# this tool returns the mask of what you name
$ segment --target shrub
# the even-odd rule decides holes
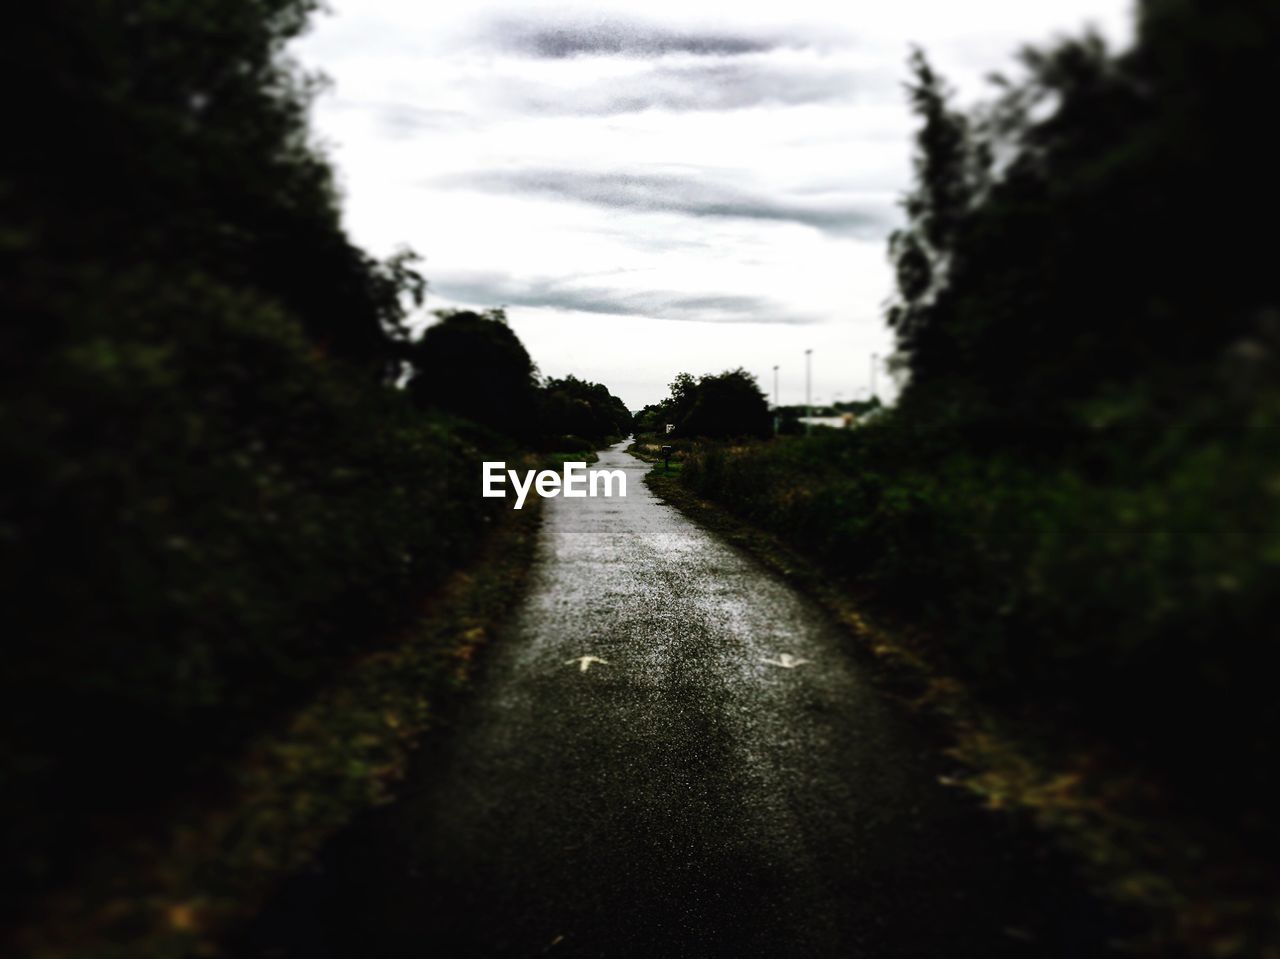
[[[68,334],[31,360],[0,401],[0,457],[5,473],[0,585],[10,624],[2,675],[5,850],[35,878],[85,838],[86,815],[145,808],[190,777],[203,775],[251,731],[354,654],[371,648],[414,611],[415,599],[466,556],[497,502],[476,496],[477,444],[505,447],[477,428],[420,414],[401,393],[322,357],[290,314],[253,292],[235,289],[196,272],[180,274],[144,267],[104,275],[92,270],[66,274],[48,303]]]
[[[911,432],[892,418],[873,427],[734,447],[706,444],[689,453],[682,475],[685,484],[812,554],[837,574],[873,587],[878,601],[926,627],[937,654],[994,701],[1071,719],[1200,786],[1208,769],[1248,790],[1259,786],[1279,711],[1259,668],[1280,603],[1274,584],[1280,563],[1280,518],[1272,476],[1280,475],[1280,451],[1261,422],[1167,452],[1157,467],[1123,485],[1108,475],[1091,475],[1069,462],[1033,468],[1014,455],[976,457],[959,446],[943,459],[913,466],[901,460]]]

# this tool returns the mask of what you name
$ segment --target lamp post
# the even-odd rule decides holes
[[[778,377],[779,365],[772,366],[774,381],[774,399],[773,422],[774,435],[777,436],[780,432],[779,392]]]
[[[878,363],[878,354],[873,352],[871,356],[870,383],[870,399],[875,399],[876,395],[876,383]]]
[[[811,433],[812,424],[807,421],[812,419],[811,384],[811,361],[812,349],[805,349],[806,365],[806,434]]]

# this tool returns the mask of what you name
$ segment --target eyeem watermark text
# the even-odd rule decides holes
[[[516,494],[515,509],[521,509],[531,488],[543,497],[563,496],[569,498],[626,496],[626,476],[624,470],[588,470],[586,462],[565,462],[562,474],[552,470],[526,471],[522,482],[517,470],[507,470],[505,462],[487,461],[482,464],[483,469],[482,492],[483,497],[506,497],[504,486],[508,478]]]

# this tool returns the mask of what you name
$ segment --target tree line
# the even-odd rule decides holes
[[[588,382],[573,376],[541,378],[532,359],[509,326],[504,309],[479,312],[453,310],[437,312],[438,322],[426,328],[419,339],[406,349],[407,391],[414,402],[426,408],[446,410],[544,449],[570,451],[595,448],[610,439],[619,439],[632,432],[632,414],[603,384]]]
[[[37,5],[9,25],[0,70],[15,98],[0,159],[0,306],[0,469],[0,599],[6,614],[5,662],[0,677],[0,850],[5,893],[0,920],[69,875],[75,861],[178,791],[217,782],[221,765],[254,731],[417,615],[422,594],[475,554],[500,505],[477,495],[479,463],[565,442],[582,449],[629,430],[629,414],[604,387],[572,378],[542,380],[500,313],[453,313],[416,335],[411,320],[427,288],[411,251],[375,260],[345,235],[331,167],[307,128],[308,105],[319,86],[283,54],[318,6],[313,0],[162,0],[145,4],[104,2]]]
[[[635,426],[638,431],[666,435],[671,426],[670,435],[680,438],[698,437],[711,439],[764,438],[773,433],[772,416],[768,403],[754,376],[741,367],[718,374],[707,374],[697,378],[687,373],[679,373],[670,384],[668,397],[658,403],[647,405],[635,415]]]

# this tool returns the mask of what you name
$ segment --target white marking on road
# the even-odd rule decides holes
[[[576,663],[580,664],[580,671],[586,673],[594,662],[604,665],[609,665],[608,662],[598,657],[590,655],[587,655],[566,661],[566,665],[570,665]]]
[[[809,660],[795,657],[788,653],[782,653],[777,660],[767,659],[760,660],[767,664],[774,665],[786,669],[792,669],[810,662]]]

